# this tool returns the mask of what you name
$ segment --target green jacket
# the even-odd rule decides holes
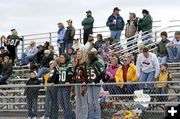
[[[87,16],[82,22],[82,26],[84,26],[83,30],[84,29],[85,30],[92,29],[93,28],[94,18],[91,16]]]
[[[168,55],[167,51],[167,47],[165,46],[171,41],[167,40],[165,41],[160,41],[157,45],[157,55],[163,57],[163,56],[167,56]]]
[[[142,32],[149,31],[152,29],[152,25],[153,21],[151,16],[149,15],[148,15],[144,17],[139,21],[140,28]]]

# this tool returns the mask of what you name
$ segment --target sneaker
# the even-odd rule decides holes
[[[28,117],[28,119],[31,119],[31,117]]]
[[[37,117],[33,117],[32,119],[37,119]]]
[[[41,116],[43,117],[40,117],[40,119],[45,119],[45,116]]]

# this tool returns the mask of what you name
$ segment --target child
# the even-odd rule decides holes
[[[160,74],[158,80],[159,82],[163,81],[167,81],[170,80],[170,74],[168,70],[168,66],[165,62],[164,64],[161,64],[160,67]],[[167,94],[168,92],[168,90],[167,85],[168,87],[167,83],[158,83],[157,86],[157,94]],[[158,101],[167,101],[168,99],[168,97],[166,96],[158,96]]]
[[[71,86],[68,86],[68,85],[69,84],[70,84],[72,77],[73,74],[72,69],[72,65],[70,63],[67,55],[63,53],[59,57],[60,62],[56,68],[53,75],[53,79],[59,83],[60,84],[67,85],[66,86],[62,86],[58,87],[58,93],[59,105],[60,103],[64,113],[64,119],[73,119],[73,115],[71,101],[70,103]]]
[[[37,105],[38,97],[39,87],[27,87],[26,89],[25,87],[25,92],[27,103],[28,119],[37,119],[37,111],[38,103]],[[37,77],[37,73],[35,71],[31,71],[30,74],[30,78],[27,82],[26,85],[40,85],[40,82],[38,78]]]
[[[104,66],[99,62],[97,57],[95,53],[94,52],[90,50],[90,52],[88,52],[88,58],[89,62],[87,66],[87,70],[88,78],[87,83],[94,84],[99,83],[100,81],[103,77],[105,70]],[[87,89],[88,91],[88,119],[101,119],[101,113],[100,104],[98,98],[99,100],[100,89],[101,89],[100,85],[89,85]]]

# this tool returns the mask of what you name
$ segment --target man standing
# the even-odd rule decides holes
[[[117,7],[115,7],[113,11],[113,14],[110,16],[109,17],[106,23],[106,26],[108,26],[111,32],[111,36],[113,39],[114,40],[120,40],[121,33],[124,28],[124,21],[122,17],[121,17],[119,13],[120,9]]]
[[[12,29],[11,31],[12,35],[9,35],[5,41],[4,40],[5,47],[6,45],[8,52],[9,50],[10,55],[10,59],[11,57],[13,64],[14,62],[14,61],[17,55],[17,49],[16,49],[19,44],[20,44],[20,39],[22,42],[22,38],[19,37],[17,32],[16,29]]]
[[[64,53],[65,48],[64,43],[65,34],[66,30],[64,27],[63,23],[60,22],[57,24],[59,29],[57,33],[58,34],[58,38],[57,43],[59,51],[59,55],[63,53]]]
[[[136,44],[136,50],[137,48],[137,41],[133,41],[135,40],[135,37],[132,36],[136,36],[135,35],[137,31],[137,21],[136,14],[134,13],[130,13],[129,17],[129,21],[128,19],[127,22],[125,32],[125,37],[128,38],[127,41],[127,45],[128,51],[131,51],[135,49],[129,48],[130,47],[134,44],[135,46]]]
[[[75,34],[75,29],[72,25],[72,20],[68,19],[70,20],[67,20],[68,27],[67,27],[65,35],[65,41],[66,47],[65,45],[66,49],[66,50],[70,48],[72,48],[74,36]]]
[[[149,43],[145,40],[148,40],[150,37],[151,36],[147,34],[149,34],[153,31],[151,31],[152,29],[152,25],[153,21],[151,16],[150,15],[148,10],[144,9],[142,10],[143,18],[139,20],[139,31],[142,31],[143,32],[142,37],[143,35],[142,41],[146,41],[145,44]]]
[[[161,40],[157,45],[157,51],[158,59],[160,64],[163,64],[167,62],[167,58],[168,54],[166,45],[170,42],[167,38],[167,33],[168,32],[165,31],[161,32],[160,36],[161,34]]]
[[[180,61],[180,31],[176,31],[175,33],[175,37],[174,38],[171,42],[167,44],[167,49],[169,57],[169,62]]]
[[[158,60],[156,55],[150,52],[149,52],[148,48],[145,47],[143,50],[143,51],[138,57],[136,65],[137,77],[138,77],[140,82],[153,82],[155,77],[155,79],[158,78],[160,70],[160,68]],[[141,89],[142,89],[149,88],[147,89],[153,88],[153,84],[142,84],[138,87]]]
[[[92,31],[93,27],[94,19],[92,16],[92,13],[89,9],[87,12],[86,10],[87,16],[82,22],[82,24],[84,32],[83,41],[84,39],[83,43],[86,44],[88,40],[89,34],[93,34],[93,29]]]

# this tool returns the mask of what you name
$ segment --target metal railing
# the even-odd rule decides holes
[[[107,119],[111,118],[116,115],[119,111],[127,110],[131,111],[136,110],[137,107],[142,107],[139,109],[143,112],[137,117],[140,117],[144,119],[159,119],[159,115],[162,119],[165,115],[165,109],[167,105],[173,105],[180,104],[179,99],[180,101],[180,80],[178,81],[174,81],[154,82],[137,82],[115,83],[100,83],[95,85],[91,84],[88,84],[87,87],[90,86],[98,86],[102,89],[101,90],[99,94],[99,101],[101,109],[101,119]],[[13,112],[20,116],[21,117],[27,117],[26,115],[27,113],[27,96],[24,95],[24,90],[28,88],[39,88],[39,92],[37,105],[36,105],[38,109],[37,114],[38,118],[44,114],[45,103],[45,98],[48,98],[46,94],[48,89],[44,89],[45,85],[40,85],[28,86],[20,84],[21,85],[17,84],[18,85],[11,85],[1,86],[0,89],[0,117],[4,117],[9,116],[8,114]],[[58,89],[60,89],[63,87],[84,86],[84,84],[71,84],[67,85],[61,84],[57,84],[59,85],[48,85],[48,88],[55,87]],[[149,89],[145,88],[142,95],[142,91],[136,93],[133,91],[137,91],[139,86],[144,84],[148,85],[152,85],[153,87]],[[162,89],[163,88],[157,88],[156,85],[160,83],[164,83],[169,85],[164,87],[168,91],[160,93],[162,92],[158,91]],[[63,109],[60,105],[61,102],[58,102],[57,107],[59,111],[58,116],[63,119],[64,114]],[[72,104],[72,111],[76,114],[75,110],[76,106],[76,100],[78,97],[70,99],[70,103]],[[121,85],[125,86],[122,88],[118,87]],[[61,90],[57,90],[59,91],[55,92],[59,94]],[[149,100],[143,101],[141,101],[146,99],[150,99]],[[28,97],[29,98],[35,98],[33,97]],[[57,97],[59,98],[57,99],[61,98],[63,97]],[[5,113],[2,112],[7,112]]]

